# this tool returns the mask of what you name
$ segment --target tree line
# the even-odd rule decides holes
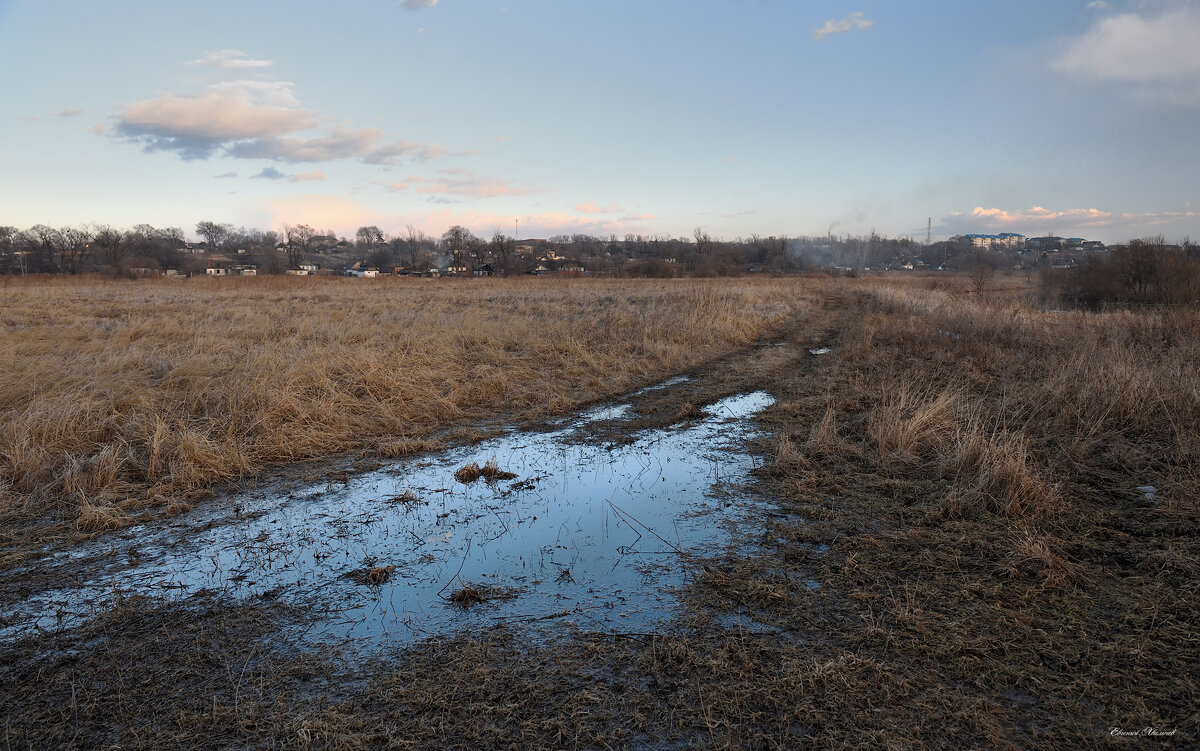
[[[1200,246],[1186,239],[1178,243],[1169,243],[1162,235],[1131,241],[1127,244],[1112,248],[1110,252],[1094,255],[1075,267],[1045,269],[1042,273],[1043,296],[1089,307],[1111,304],[1126,305],[1175,305],[1200,303]]]
[[[484,239],[460,224],[434,237],[410,225],[391,235],[372,225],[359,227],[351,239],[304,224],[283,224],[280,230],[249,229],[207,220],[196,223],[193,234],[202,242],[189,243],[182,228],[140,224],[126,230],[100,224],[58,228],[39,224],[24,230],[0,225],[0,274],[56,274],[100,273],[127,275],[167,270],[199,272],[219,259],[254,266],[260,274],[281,274],[306,262],[337,270],[356,262],[390,273],[399,268],[416,273],[461,266],[473,271],[487,265],[497,276],[569,269],[620,276],[728,276],[757,272],[780,273],[822,270],[831,273],[854,273],[858,270],[903,267],[968,271],[1027,267],[1030,259],[1017,253],[978,249],[958,240],[927,245],[871,233],[865,236],[748,236],[726,241],[698,227],[690,237],[633,234],[601,236],[580,233],[522,240],[499,231]],[[1095,256],[1073,269],[1050,269],[1044,281],[1079,302],[1176,300],[1191,296],[1200,252],[1189,240],[1173,246],[1160,237],[1135,241]]]

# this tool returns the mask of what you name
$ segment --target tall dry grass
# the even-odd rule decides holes
[[[1200,312],[1194,307],[1129,312],[1057,312],[1042,310],[1013,293],[991,297],[968,294],[950,283],[933,287],[919,281],[866,279],[846,283],[865,300],[864,311],[843,334],[834,364],[842,400],[862,407],[820,420],[822,435],[857,434],[865,454],[885,472],[933,476],[951,480],[954,488],[944,506],[953,516],[981,509],[1037,524],[1050,524],[1093,505],[1104,494],[1132,499],[1136,486],[1154,486],[1157,507],[1193,524],[1200,516],[1196,481],[1200,476],[1200,380],[1194,375],[1200,359]]]
[[[812,303],[795,281],[515,280],[438,281],[430,280],[253,279],[125,282],[59,279],[0,282],[0,502],[4,516],[51,513],[89,530],[121,525],[122,509],[192,490],[273,464],[364,449],[392,456],[418,449],[440,428],[501,414],[523,419],[552,414],[659,379],[745,344]]]

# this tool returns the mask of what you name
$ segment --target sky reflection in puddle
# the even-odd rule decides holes
[[[758,392],[726,398],[705,408],[705,417],[683,426],[640,433],[632,445],[602,446],[577,442],[588,423],[588,413],[551,432],[511,434],[473,446],[398,462],[340,483],[314,485],[283,497],[264,492],[199,509],[174,526],[140,526],[96,540],[58,561],[77,579],[71,584],[3,606],[0,638],[77,623],[111,600],[115,591],[181,598],[203,591],[305,604],[318,602],[324,613],[308,639],[350,640],[365,647],[398,643],[459,629],[476,630],[502,622],[553,620],[592,630],[642,631],[668,620],[676,601],[669,591],[687,583],[680,555],[710,555],[731,541],[728,523],[741,518],[754,502],[736,493],[754,459],[738,448],[753,429],[748,417],[773,403],[768,393]],[[452,474],[465,463],[491,461],[519,477],[497,482],[458,483]],[[448,601],[449,594],[466,586],[500,597],[464,608]],[[352,572],[393,565],[389,580],[376,586],[355,582]]]

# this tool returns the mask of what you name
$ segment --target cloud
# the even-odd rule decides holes
[[[185,160],[207,158],[231,142],[271,138],[285,133],[313,127],[316,123],[312,113],[301,109],[283,107],[257,102],[249,93],[226,90],[210,90],[198,96],[182,97],[169,94],[131,104],[118,115],[115,131],[119,136],[141,144],[148,151],[175,151]]]
[[[1048,209],[1039,205],[1028,209],[1009,210],[997,208],[976,207],[967,215],[957,213],[943,220],[947,226],[957,227],[964,231],[994,230],[999,231],[1015,231],[1023,233],[1052,231],[1057,232],[1072,229],[1153,226],[1200,216],[1200,211],[1164,211],[1139,213],[1107,211],[1095,208]]]
[[[1019,224],[1041,225],[1058,222],[1075,225],[1108,223],[1113,217],[1112,213],[1093,208],[1079,209],[1051,210],[1040,206],[1035,206],[1029,209],[1011,211],[995,208],[976,207],[971,213],[972,217],[990,227],[1007,227]]]
[[[297,183],[315,181],[323,181],[326,179],[324,174],[320,171],[313,171],[315,172],[291,175],[286,179],[290,182]]]
[[[1083,80],[1119,82],[1133,86],[1137,92],[1152,99],[1182,104],[1200,104],[1200,46],[1195,43],[1200,37],[1200,7],[1190,5],[1176,8],[1153,17],[1130,13],[1111,16],[1098,20],[1082,35],[1066,43],[1063,52],[1051,63],[1056,70]]]
[[[318,181],[325,181],[325,175],[319,171],[315,171],[310,173],[294,174],[286,174],[271,166],[266,166],[260,172],[252,177],[252,179],[284,180],[288,182],[295,183]],[[228,173],[233,176],[236,173]]]
[[[819,41],[828,35],[847,32],[854,30],[863,30],[874,26],[874,21],[866,18],[864,13],[860,11],[849,14],[841,19],[828,19],[822,27],[814,27],[813,31],[815,40]]]
[[[400,192],[410,190],[419,194],[442,197],[442,201],[449,196],[480,199],[527,195],[544,192],[539,189],[519,186],[507,181],[487,176],[481,176],[462,168],[438,170],[438,177],[427,177],[412,175],[390,185],[389,190]]]
[[[66,108],[56,113],[54,117],[65,118],[75,117],[84,113],[84,110],[80,108]]]
[[[94,123],[89,129],[90,132],[97,135],[109,135],[111,132],[110,126],[105,123]]]
[[[246,98],[258,103],[283,107],[299,107],[300,103],[294,92],[295,85],[291,82],[281,81],[246,80],[233,80],[215,83],[207,87],[206,91],[214,93]]]
[[[273,66],[273,60],[261,60],[249,58],[245,53],[231,49],[204,52],[200,58],[188,62],[189,65],[202,65],[216,67],[224,69],[251,69]]]
[[[438,0],[400,0],[396,5],[407,11],[416,11],[437,6]]]
[[[328,119],[301,105],[290,81],[234,80],[211,84],[197,93],[185,95],[165,94],[126,106],[119,112],[111,134],[142,146],[147,151],[173,151],[186,161],[210,158],[218,154],[232,158],[263,159],[291,163],[352,159],[368,164],[389,165],[404,157],[426,161],[449,153],[444,147],[399,139],[389,139],[378,128],[358,128],[345,124],[330,128],[321,124]]]
[[[619,220],[629,222],[639,222],[650,221],[655,219],[654,215],[647,213],[641,213],[637,214],[629,214],[621,217]]]
[[[594,214],[617,213],[623,211],[618,205],[614,203],[607,206],[601,206],[589,201],[575,207],[575,210],[583,213]]]
[[[1099,10],[1101,11],[1106,10],[1110,7],[1109,3],[1104,0],[1093,0],[1087,4],[1086,9],[1091,10]]]
[[[235,172],[227,172],[219,175],[214,176],[214,179],[223,179],[236,178],[239,174]]]
[[[288,176],[274,168],[269,166],[262,169],[262,171],[252,177],[252,179],[258,179],[281,180],[286,178]]]

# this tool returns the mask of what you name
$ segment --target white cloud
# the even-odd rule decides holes
[[[300,103],[294,92],[295,84],[287,81],[239,80],[231,80],[214,83],[208,86],[206,91],[221,94],[246,98],[258,103],[286,107],[298,107]]]
[[[1139,93],[1153,99],[1169,101],[1179,104],[1200,104],[1200,24],[1200,7],[1191,5],[1176,8],[1153,17],[1132,13],[1110,16],[1099,20],[1081,36],[1069,41],[1052,65],[1059,71],[1085,80],[1112,81],[1133,85]]]
[[[189,65],[202,65],[228,69],[249,69],[273,66],[273,61],[253,59],[241,51],[228,49],[204,52],[200,58],[188,62]]]
[[[400,0],[396,5],[408,11],[416,11],[435,6],[438,2],[438,0]]]
[[[1106,10],[1110,7],[1109,3],[1104,0],[1093,0],[1087,4],[1086,8],[1090,10],[1097,10],[1101,11]]]
[[[874,21],[866,18],[864,13],[860,11],[850,14],[841,19],[828,19],[822,27],[814,27],[813,31],[815,40],[819,41],[831,34],[843,33],[854,30],[863,30],[874,26]]]

